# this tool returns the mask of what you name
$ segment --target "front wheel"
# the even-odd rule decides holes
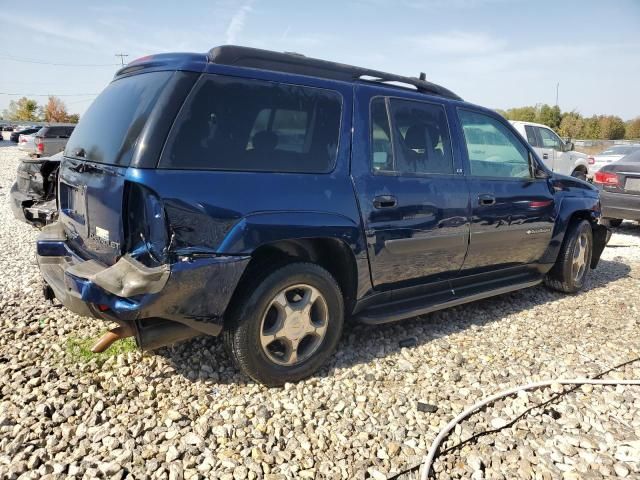
[[[583,287],[588,271],[590,267],[593,247],[592,230],[590,223],[585,220],[572,222],[569,227],[562,246],[555,264],[545,277],[545,284],[555,290],[568,293],[575,293]]]
[[[343,298],[339,286],[329,272],[316,264],[299,262],[286,265],[246,285],[228,319],[224,339],[227,350],[240,369],[254,380],[269,386],[280,386],[287,382],[294,382],[310,376],[322,366],[335,350],[342,331],[344,316]]]

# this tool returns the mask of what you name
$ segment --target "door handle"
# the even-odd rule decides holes
[[[482,194],[478,196],[478,201],[480,205],[485,206],[493,205],[496,203],[496,199],[493,195],[487,194]]]
[[[390,195],[382,195],[376,196],[373,200],[373,204],[375,208],[380,209],[389,208],[393,208],[397,206],[397,197]]]
[[[548,159],[548,153],[543,153],[543,159],[546,160]]]

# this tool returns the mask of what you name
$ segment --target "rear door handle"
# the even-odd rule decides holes
[[[548,159],[548,153],[543,153],[543,159],[546,160]]]
[[[487,194],[482,194],[478,196],[478,201],[480,205],[485,206],[493,205],[496,203],[496,199],[493,195]]]
[[[380,209],[389,208],[393,208],[397,206],[397,197],[390,195],[381,195],[375,197],[373,201],[374,208]]]

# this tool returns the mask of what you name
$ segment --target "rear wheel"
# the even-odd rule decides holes
[[[587,172],[581,169],[577,169],[573,171],[571,175],[572,177],[577,178],[581,180],[587,181]]]
[[[569,228],[554,267],[548,273],[545,278],[545,284],[555,290],[568,293],[575,293],[583,287],[590,266],[593,248],[592,231],[590,223],[585,220],[579,220],[572,223]]]
[[[309,376],[319,369],[334,351],[341,335],[344,318],[343,298],[339,287],[334,278],[322,267],[309,263],[293,263],[284,266],[246,285],[229,317],[224,339],[227,350],[241,370],[253,379],[268,386],[280,386],[287,382],[294,382]]]

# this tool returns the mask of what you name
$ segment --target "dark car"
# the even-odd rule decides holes
[[[13,130],[10,136],[10,141],[15,142],[13,143],[18,143],[19,139],[19,136],[23,134],[25,135],[34,134],[38,132],[42,127],[33,127],[35,128],[30,128],[19,130]]]
[[[619,226],[623,220],[633,220],[640,221],[640,150],[636,150],[617,161],[605,165],[594,175],[594,183],[600,190],[602,209],[603,223],[615,227]]]
[[[270,386],[308,377],[325,363],[336,347],[347,316],[372,325],[403,319],[545,282],[551,288],[572,293],[582,288],[589,268],[595,268],[606,242],[607,228],[598,224],[601,211],[597,188],[581,180],[551,173],[506,119],[491,110],[467,103],[450,91],[420,78],[412,78],[289,54],[225,45],[204,54],[165,54],[142,58],[119,70],[114,79],[88,109],[67,144],[59,174],[59,221],[44,228],[37,242],[37,256],[48,299],[54,296],[75,313],[120,324],[94,346],[99,352],[118,338],[135,335],[141,349],[152,349],[201,334],[221,335],[232,358],[251,378]]]
[[[57,207],[56,196],[59,165],[62,158],[62,152],[51,157],[33,158],[24,158],[18,166],[16,182],[12,186],[10,194],[10,202],[14,215],[18,219],[39,227],[47,224],[57,219]]]

